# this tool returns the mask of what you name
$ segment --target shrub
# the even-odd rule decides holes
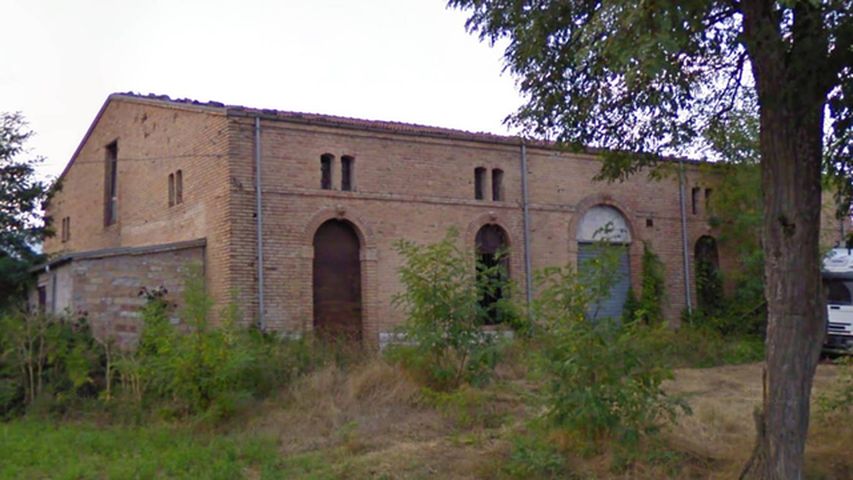
[[[164,411],[173,414],[190,414],[205,413],[214,417],[229,416],[243,401],[263,396],[304,368],[294,353],[298,350],[288,348],[289,342],[253,329],[238,327],[239,313],[233,305],[222,312],[219,325],[213,326],[210,322],[211,300],[205,293],[200,275],[194,274],[188,277],[184,292],[184,306],[179,313],[181,324],[177,327],[170,320],[174,306],[166,300],[166,293],[163,289],[143,290],[148,300],[142,312],[144,326],[137,350],[124,355],[117,363],[123,386],[135,398],[165,407]]]
[[[642,262],[641,284],[643,289],[638,299],[633,290],[629,290],[628,300],[626,301],[624,318],[627,323],[636,321],[648,324],[662,323],[663,319],[662,307],[665,294],[665,286],[664,265],[657,255],[644,243]]]
[[[406,321],[400,330],[406,339],[406,344],[392,347],[390,354],[431,387],[440,390],[453,389],[464,383],[480,383],[488,380],[496,363],[498,350],[496,336],[482,328],[493,314],[489,309],[497,309],[497,318],[507,319],[513,316],[511,304],[507,299],[508,285],[499,283],[496,279],[507,278],[497,270],[503,268],[498,261],[496,266],[476,265],[473,252],[458,247],[458,233],[451,229],[441,242],[423,246],[401,240],[395,244],[397,252],[403,256],[404,263],[400,270],[400,276],[404,291],[394,297],[394,304],[405,311]],[[499,287],[504,292],[503,298],[488,306],[482,299],[495,293]]]
[[[92,335],[85,316],[74,316],[67,312],[61,315],[51,315],[34,312],[16,311],[0,315],[0,415],[4,416],[23,409],[38,400],[50,410],[60,408],[68,401],[76,397],[95,395],[100,387],[103,374],[103,359]]]
[[[541,365],[548,377],[547,400],[547,417],[553,425],[572,434],[584,449],[598,449],[610,438],[620,447],[633,448],[641,438],[655,434],[663,421],[673,421],[679,409],[688,410],[684,402],[666,395],[661,386],[662,381],[671,377],[671,372],[652,350],[649,337],[657,329],[638,322],[621,326],[615,321],[590,322],[587,318],[588,305],[598,302],[607,295],[616,267],[615,257],[605,252],[597,258],[598,262],[579,275],[570,267],[547,269],[536,276],[541,293],[535,305],[536,317],[541,324]]]

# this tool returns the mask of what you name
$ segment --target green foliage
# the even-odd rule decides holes
[[[58,424],[30,419],[20,419],[0,425],[0,448],[3,452],[3,460],[0,464],[0,478],[112,478],[231,479],[249,476],[253,478],[281,478],[277,472],[280,459],[275,440],[253,435],[194,432],[186,428],[157,425],[147,425],[138,427],[77,423]]]
[[[212,302],[205,292],[200,274],[194,274],[187,279],[184,292],[184,306],[179,315],[187,331],[180,331],[170,320],[172,307],[161,290],[151,293],[143,310],[144,329],[135,355],[127,355],[119,365],[122,378],[128,379],[128,387],[146,400],[166,401],[166,411],[178,414],[210,413],[215,416],[229,416],[241,402],[270,390],[271,386],[263,370],[282,366],[269,364],[269,345],[262,335],[236,327],[236,311],[223,312],[219,327],[212,326],[209,319]]]
[[[464,383],[481,383],[488,380],[497,360],[498,348],[496,336],[483,328],[492,316],[491,308],[497,309],[497,318],[508,319],[514,317],[514,310],[508,298],[508,285],[495,279],[507,278],[498,271],[503,268],[499,261],[495,266],[475,265],[474,252],[458,247],[458,233],[451,229],[442,241],[424,246],[401,240],[394,246],[405,261],[399,273],[404,290],[394,297],[393,303],[405,312],[406,320],[400,331],[404,334],[407,344],[392,347],[390,354],[398,359],[432,388],[440,390],[453,389]],[[487,305],[481,300],[501,288],[504,296],[492,305]]]
[[[35,168],[42,160],[41,158],[21,159],[21,155],[26,153],[25,143],[34,133],[27,130],[27,124],[21,113],[0,113],[0,308],[8,307],[10,303],[20,299],[30,279],[28,269],[42,257],[32,248],[51,232],[47,227],[41,213],[48,196],[48,189],[46,183],[36,178]]]
[[[649,337],[655,330],[638,321],[621,327],[614,321],[589,322],[586,317],[589,306],[608,293],[607,283],[614,277],[616,263],[603,254],[598,268],[587,268],[584,275],[576,275],[571,267],[547,269],[536,276],[540,295],[535,305],[536,319],[542,323],[541,334],[536,340],[541,343],[541,367],[548,374],[547,403],[547,417],[554,426],[564,429],[576,437],[581,448],[598,449],[611,439],[620,448],[633,449],[643,437],[656,434],[662,422],[674,420],[677,410],[686,408],[686,404],[667,396],[661,387],[662,382],[671,377],[671,372],[650,347]]]
[[[626,323],[637,321],[648,325],[661,323],[663,319],[662,307],[665,295],[665,288],[664,265],[657,255],[652,251],[648,244],[644,244],[641,279],[642,293],[638,300],[633,290],[630,290],[625,306],[625,317]]]
[[[723,335],[718,328],[703,322],[685,323],[677,331],[664,326],[647,330],[645,337],[649,350],[653,352],[659,361],[673,368],[705,368],[725,365],[757,362],[764,358],[764,338],[755,335],[737,334]]]
[[[831,389],[819,395],[817,400],[820,411],[824,418],[829,419],[841,418],[843,422],[849,420],[849,415],[853,409],[853,356],[846,356],[836,362],[838,371],[835,384]]]
[[[22,410],[37,401],[51,410],[61,409],[76,397],[94,395],[103,376],[103,359],[91,333],[85,317],[77,317],[67,314],[56,316],[44,314],[13,311],[0,316],[0,417]]]

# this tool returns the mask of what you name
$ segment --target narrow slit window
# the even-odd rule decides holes
[[[182,177],[183,179],[182,170],[177,170],[175,174],[175,204],[181,204],[183,201],[183,184]]]
[[[65,243],[70,240],[70,217],[63,217],[61,221],[61,242]]]
[[[701,190],[699,187],[695,187],[692,189],[691,202],[692,214],[698,214],[698,208],[699,198]]]
[[[332,170],[333,156],[330,154],[323,154],[321,157],[321,188],[323,189],[330,190],[332,187]]]
[[[115,141],[106,146],[105,164],[104,215],[104,222],[105,226],[113,225],[117,220],[117,155],[118,149],[117,142]]]
[[[709,188],[705,188],[705,206],[706,210],[710,208],[710,203],[713,192],[713,190]]]
[[[354,186],[353,176],[354,170],[354,157],[350,156],[341,156],[341,191],[350,191],[354,190],[353,186]]]
[[[492,169],[492,197],[493,201],[504,201],[503,188],[503,178],[504,172],[500,169]]]
[[[175,175],[171,172],[168,177],[168,204],[170,207],[175,205]]]
[[[475,183],[474,187],[475,191],[475,199],[479,200],[483,200],[485,196],[484,194],[486,175],[486,169],[482,167],[476,167],[475,170]]]

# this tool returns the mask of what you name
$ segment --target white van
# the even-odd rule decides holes
[[[839,353],[853,353],[853,250],[845,248],[835,248],[824,258],[822,275],[828,292],[828,299],[827,303],[828,313],[827,334],[824,345],[824,351]]]

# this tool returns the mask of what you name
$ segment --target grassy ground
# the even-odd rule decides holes
[[[530,419],[540,412],[531,398],[537,387],[507,365],[500,368],[498,381],[484,389],[466,389],[454,394],[426,394],[397,368],[374,358],[345,371],[331,366],[304,377],[275,397],[258,404],[221,426],[158,424],[141,427],[99,424],[96,420],[56,422],[25,419],[0,424],[0,478],[308,478],[312,479],[541,478],[546,476],[584,478],[735,478],[751,449],[754,433],[751,413],[761,396],[761,370],[758,364],[679,370],[667,389],[688,398],[694,415],[681,417],[677,425],[664,432],[658,456],[640,459],[628,471],[614,472],[609,454],[558,457],[523,447]],[[853,463],[848,450],[853,441],[853,419],[815,414],[808,446],[809,478],[832,479],[853,478]],[[820,365],[815,383],[817,396],[831,386],[838,366]],[[561,438],[547,438],[547,442],[559,445]],[[539,470],[524,469],[532,462]]]

